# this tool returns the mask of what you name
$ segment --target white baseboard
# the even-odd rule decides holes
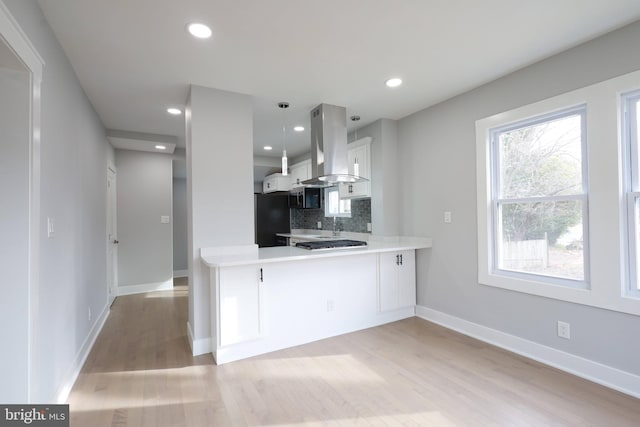
[[[77,354],[71,367],[65,376],[62,383],[57,390],[54,401],[58,404],[64,404],[67,400],[70,392],[94,344],[107,319],[110,312],[109,305],[105,305],[104,309],[96,320]]]
[[[435,310],[422,306],[416,306],[416,316],[469,336],[494,345],[572,374],[640,399],[640,376],[562,351],[481,325]]]
[[[173,287],[173,280],[166,280],[168,281],[133,285],[121,286],[117,287],[117,295],[119,296],[135,294],[164,290],[171,290]]]
[[[188,341],[192,351],[192,355],[196,356],[212,352],[212,347],[211,338],[206,338],[194,340],[192,328],[189,322],[187,322],[187,331]]]
[[[175,278],[188,277],[188,270],[174,270],[173,273],[173,277]]]

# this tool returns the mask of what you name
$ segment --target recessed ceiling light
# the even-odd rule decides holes
[[[166,146],[162,145],[155,145],[155,148],[159,150],[166,150]]]
[[[391,78],[385,81],[385,85],[388,87],[392,88],[400,86],[402,84],[402,80],[403,79],[395,77],[397,78]]]
[[[268,151],[272,150],[272,146],[264,146],[264,148],[263,146],[264,150]]]
[[[212,31],[207,25],[200,23],[192,23],[187,25],[187,29],[191,35],[197,38],[205,39],[211,37]]]
[[[294,129],[294,131],[298,132],[302,132],[306,129],[302,126],[296,126],[292,129]]]
[[[180,109],[176,108],[168,108],[167,111],[170,114],[175,115],[179,115],[183,112]]]

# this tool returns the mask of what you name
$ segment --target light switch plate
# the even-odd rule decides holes
[[[170,217],[168,216],[161,216],[161,223],[166,224],[168,224],[170,221]]]
[[[55,235],[55,225],[54,218],[50,217],[47,217],[47,237],[50,238],[54,237]]]
[[[372,231],[372,227],[371,223],[367,223],[367,231],[370,232]]]
[[[444,214],[444,222],[447,223],[451,223],[452,221],[451,212],[449,211],[445,211]]]

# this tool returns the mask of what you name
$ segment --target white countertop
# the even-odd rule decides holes
[[[224,267],[305,260],[341,256],[349,256],[392,251],[423,249],[431,248],[431,238],[403,237],[387,237],[371,236],[366,247],[358,247],[343,249],[318,250],[314,251],[288,246],[267,247],[258,249],[251,246],[239,253],[233,254],[233,250],[226,251],[222,248],[201,248],[201,259],[208,267]],[[337,237],[337,239],[346,237]]]

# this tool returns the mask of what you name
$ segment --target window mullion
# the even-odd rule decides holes
[[[587,201],[587,194],[576,194],[578,195],[554,196],[541,196],[521,198],[495,198],[496,202],[503,204],[504,203],[530,203],[550,201],[569,201],[574,200]]]

